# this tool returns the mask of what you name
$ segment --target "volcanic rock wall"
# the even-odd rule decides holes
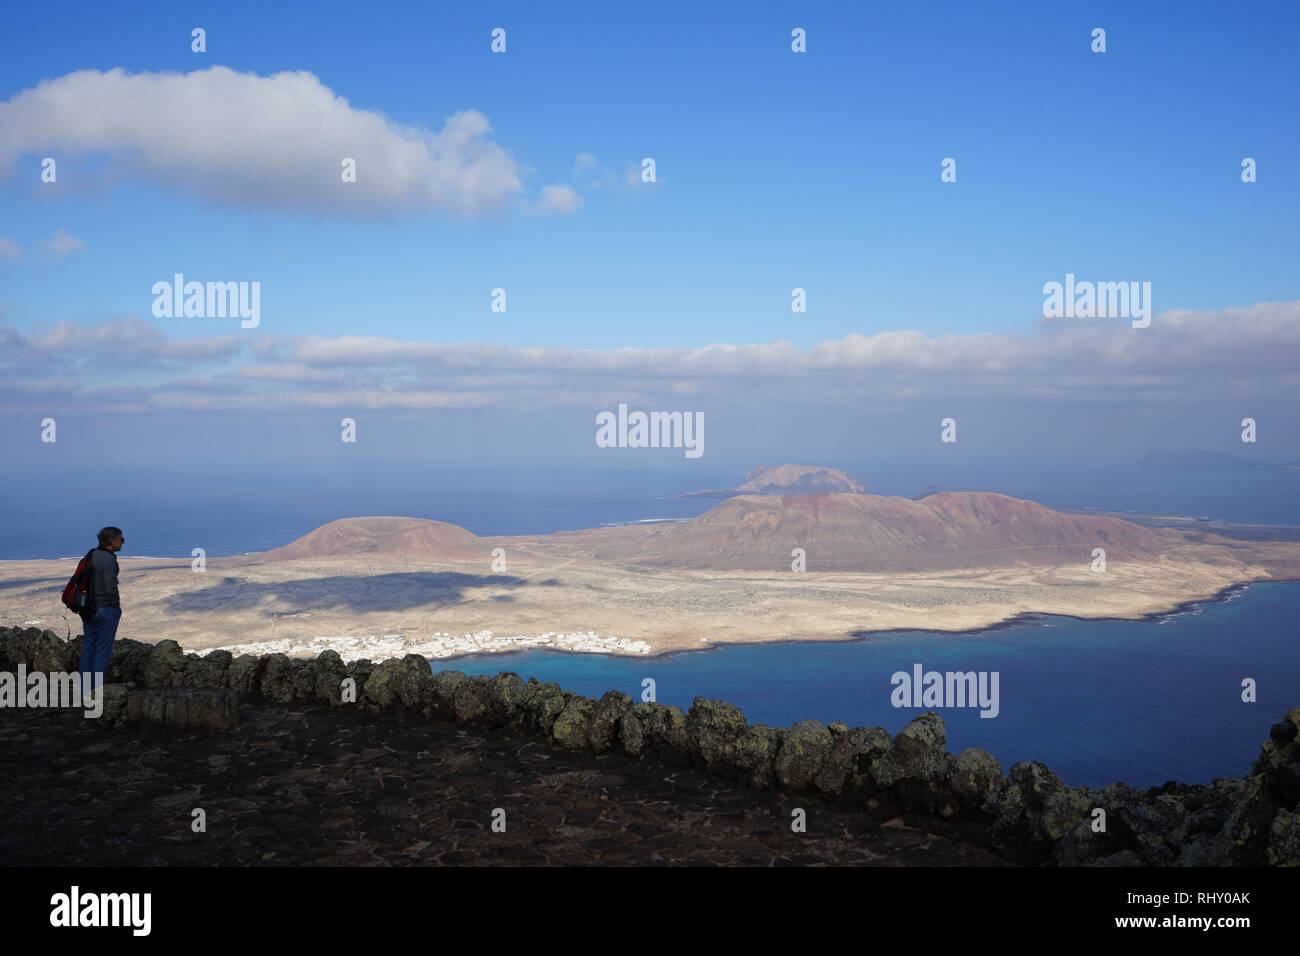
[[[1116,783],[1099,789],[1066,786],[1041,762],[1016,763],[1007,775],[990,753],[976,747],[948,754],[943,720],[931,711],[920,715],[892,737],[883,729],[805,720],[784,728],[748,723],[739,707],[698,697],[688,712],[661,703],[636,703],[625,693],[610,690],[597,701],[505,671],[489,678],[448,670],[432,673],[428,661],[416,654],[375,664],[365,659],[346,664],[331,650],[310,661],[275,654],[259,657],[215,651],[202,657],[184,653],[173,640],[151,645],[120,639],[110,660],[101,726],[114,733],[145,722],[186,732],[219,730],[230,723],[233,694],[199,695],[179,688],[204,688],[277,702],[337,707],[358,706],[404,719],[442,720],[496,728],[511,735],[544,737],[556,746],[599,753],[615,747],[631,756],[672,766],[693,765],[748,787],[819,794],[826,801],[877,816],[904,814],[958,840],[994,847],[1017,862],[1071,865],[1300,865],[1300,707],[1292,708],[1273,729],[1249,775],[1205,785],[1170,784],[1144,791]],[[81,638],[65,641],[49,630],[0,627],[0,671],[74,672],[79,667]]]

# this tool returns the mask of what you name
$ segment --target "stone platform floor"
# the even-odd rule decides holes
[[[349,708],[280,706],[245,702],[241,707],[238,733],[159,736],[99,727],[76,711],[0,709],[0,865],[152,866],[415,865],[677,865],[1006,866],[1009,861],[979,846],[959,844],[895,820],[878,822],[861,812],[828,806],[815,797],[740,789],[697,770],[670,768],[622,755],[573,752],[503,733]],[[807,811],[807,833],[791,833],[791,811],[798,806]],[[192,810],[206,811],[207,833],[191,832]],[[493,809],[506,810],[506,832],[492,831]]]

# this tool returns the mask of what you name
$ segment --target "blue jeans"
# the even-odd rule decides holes
[[[121,607],[105,606],[97,609],[91,617],[84,618],[83,647],[80,669],[84,686],[96,687],[103,683],[104,677],[111,655],[116,633],[121,616]]]

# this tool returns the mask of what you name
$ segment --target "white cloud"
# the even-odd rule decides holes
[[[549,185],[542,188],[539,203],[539,211],[568,215],[574,214],[582,199],[572,187],[565,185]]]
[[[106,355],[118,361],[137,362],[148,360],[208,360],[231,356],[239,350],[240,336],[234,333],[214,336],[190,338],[170,338],[162,331],[135,316],[125,316],[95,325],[77,325],[64,321],[19,339],[36,354],[70,358]]]
[[[40,244],[43,250],[57,258],[61,259],[78,252],[86,250],[86,244],[81,240],[73,236],[64,229],[59,229],[51,240],[42,240]]]
[[[583,152],[578,154],[575,158],[572,175],[575,180],[581,179],[589,173],[598,169],[599,165],[598,161],[594,154],[587,152]]]
[[[575,183],[581,190],[611,186],[627,189],[643,189],[647,185],[641,181],[642,169],[640,160],[626,162],[621,174],[617,174],[612,168],[602,165],[594,154],[584,151],[575,157],[572,176]]]
[[[283,382],[331,382],[339,379],[341,374],[323,370],[315,369],[304,363],[249,365],[240,369],[238,374],[243,379]]]
[[[9,238],[4,236],[0,236],[0,259],[6,259],[15,260],[20,258],[21,252],[19,247],[14,241]]]
[[[1300,407],[1300,377],[1292,367],[1300,348],[1299,301],[1212,312],[1173,311],[1156,316],[1149,329],[1132,329],[1127,322],[1071,320],[1043,324],[1028,334],[926,335],[913,329],[850,336],[801,349],[788,342],[653,349],[522,348],[482,343],[444,343],[375,337],[261,336],[233,333],[210,337],[174,338],[135,316],[88,327],[64,323],[26,335],[0,323],[0,379],[22,379],[24,390],[74,374],[79,361],[92,370],[114,365],[165,368],[177,374],[169,388],[101,394],[159,407],[182,400],[192,409],[347,407],[406,409],[586,410],[611,407],[610,402],[691,395],[691,401],[756,414],[799,407],[908,411],[917,403],[940,401],[951,408],[997,405],[1028,410],[1060,409],[1062,416],[1087,416],[1099,409],[1134,409],[1174,416],[1214,404],[1232,411],[1210,417],[1232,422],[1263,407]],[[28,404],[22,392],[4,392],[0,408]]]
[[[264,206],[362,212],[432,208],[464,217],[499,212],[523,189],[516,160],[492,140],[488,118],[470,109],[450,115],[439,132],[395,122],[374,111],[355,108],[308,71],[284,72],[265,77],[218,66],[186,74],[83,70],[43,82],[0,103],[0,171],[12,166],[20,155],[47,151],[110,154],[117,173],[157,182],[216,201]],[[357,182],[341,182],[343,159],[357,160]]]

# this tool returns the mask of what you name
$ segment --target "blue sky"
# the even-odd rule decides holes
[[[4,315],[21,329],[49,321],[96,322],[117,314],[148,315],[150,283],[180,270],[194,277],[260,279],[265,331],[330,336],[369,332],[405,338],[587,348],[693,346],[787,340],[803,347],[849,334],[915,328],[930,334],[1026,330],[1039,319],[1042,283],[1066,274],[1152,281],[1157,308],[1215,309],[1294,298],[1300,209],[1300,87],[1293,42],[1300,18],[1296,4],[1260,4],[1247,13],[1221,4],[938,4],[888,11],[857,4],[764,4],[727,11],[668,3],[647,11],[601,4],[565,5],[563,16],[531,4],[448,5],[318,4],[304,11],[264,4],[146,5],[108,13],[91,4],[30,7],[0,57],[0,96],[8,98],[42,81],[83,69],[187,72],[219,64],[261,76],[306,69],[355,108],[436,132],[454,112],[478,109],[491,122],[493,139],[525,168],[524,198],[550,183],[572,184],[575,156],[588,152],[617,177],[644,156],[655,157],[660,183],[586,188],[574,214],[453,220],[433,209],[362,216],[229,204],[133,177],[79,188],[72,156],[58,186],[41,189],[27,155],[0,191],[0,231],[30,253],[0,264]],[[34,248],[61,228],[85,243],[86,252],[48,262]],[[210,334],[202,324],[163,320],[169,336]],[[510,298],[506,314],[489,312],[489,290],[502,285]],[[788,50],[792,26],[808,29],[808,54]],[[508,53],[488,51],[491,27],[507,28]],[[1240,183],[1241,157],[1258,160],[1259,182]],[[808,289],[808,312],[790,313],[790,289]],[[207,29],[208,53],[190,52],[189,29]],[[940,159],[956,158],[958,182],[940,183]],[[1107,29],[1107,53],[1089,51],[1092,27]]]
[[[832,465],[850,433],[859,447],[933,452],[941,416],[960,415],[971,456],[1100,453],[1138,457],[1151,447],[1205,447],[1282,459],[1297,456],[1300,174],[1300,67],[1293,51],[1300,10],[1295,4],[1146,3],[627,5],[587,4],[315,4],[305,7],[227,3],[33,6],[0,41],[0,389],[0,436],[22,459],[41,416],[61,414],[79,447],[131,448],[150,457],[337,453],[340,416],[364,414],[365,454],[400,458],[430,447],[466,462],[543,454],[559,461],[614,461],[592,442],[594,414],[617,406],[707,411],[710,448],[745,467],[791,459]],[[1151,282],[1156,323],[1141,332],[1122,320],[1044,320],[1042,286],[1070,273],[1082,280]],[[155,318],[152,285],[179,272],[191,280],[260,282],[261,325],[247,330],[230,318]],[[1260,445],[1241,448],[1239,421],[1260,417]],[[339,156],[358,157],[358,183],[340,183]],[[58,183],[38,179],[45,155],[58,159]],[[507,30],[507,53],[490,52],[492,28]],[[207,53],[190,51],[192,27],[206,29]],[[655,158],[657,182],[639,180],[641,158]],[[1241,182],[1242,157],[1257,161],[1258,182]],[[792,288],[806,289],[808,311],[790,311]],[[807,53],[790,51],[793,28],[807,30]],[[956,159],[957,182],[940,181],[943,158]],[[495,287],[509,296],[505,314],[488,308]],[[1106,53],[1091,52],[1093,28],[1106,29]]]

